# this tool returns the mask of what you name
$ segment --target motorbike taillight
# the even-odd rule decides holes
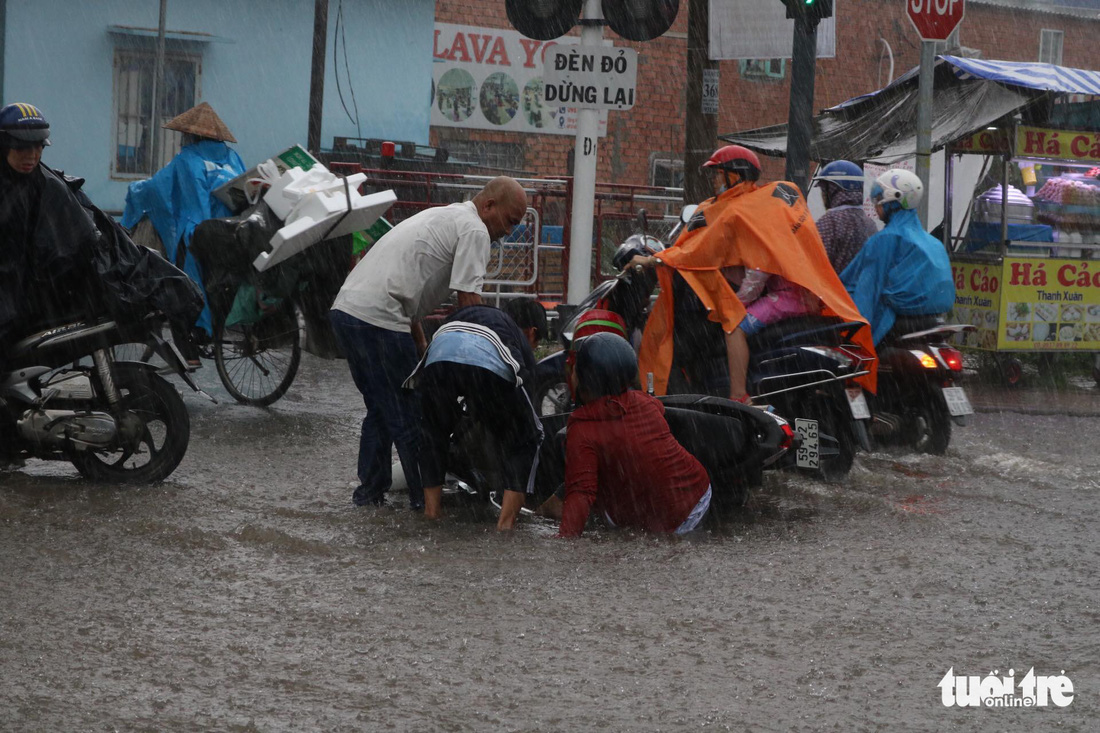
[[[959,372],[963,371],[963,362],[962,353],[957,349],[950,347],[940,347],[937,354],[952,371]]]
[[[784,436],[780,446],[783,450],[788,450],[792,447],[794,439],[794,433],[789,423],[784,421],[780,426],[783,432]]]
[[[931,354],[921,350],[915,350],[911,350],[912,355],[917,358],[922,367],[934,370],[939,368],[939,365]]]

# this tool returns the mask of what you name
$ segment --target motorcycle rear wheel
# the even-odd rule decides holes
[[[122,396],[122,409],[140,419],[144,427],[137,446],[120,447],[110,452],[73,450],[69,454],[70,460],[82,476],[95,481],[128,484],[147,484],[162,481],[176,469],[186,453],[189,441],[190,423],[185,404],[176,389],[161,377],[140,366],[119,363],[115,367],[116,384]]]
[[[952,431],[952,423],[950,415],[942,405],[934,404],[929,404],[918,409],[910,418],[911,431],[910,443],[918,452],[939,455],[945,454],[950,443]]]
[[[830,482],[840,481],[847,477],[853,465],[857,442],[851,425],[852,419],[850,415],[841,413],[826,396],[820,395],[811,401],[808,407],[802,409],[799,416],[817,420],[820,439],[819,448],[819,464],[817,469],[810,469],[816,476]]]
[[[240,403],[256,406],[270,406],[287,392],[298,370],[301,357],[301,326],[296,308],[286,303],[275,313],[267,315],[256,324],[216,325],[214,336],[214,357],[218,375],[229,394]]]

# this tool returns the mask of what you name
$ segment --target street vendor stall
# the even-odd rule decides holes
[[[1013,355],[1022,352],[1100,352],[1100,123],[1100,72],[1035,63],[993,61],[944,56],[937,58],[932,135],[933,150],[942,150],[939,169],[932,169],[930,225],[951,253],[957,300],[950,319],[978,327],[976,331],[958,335],[964,346],[995,353],[1007,383],[1019,381],[1020,365]],[[914,157],[917,83],[916,68],[883,89],[829,108],[816,118],[811,157],[821,162],[840,159],[895,166]],[[725,140],[774,156],[786,153],[785,124],[723,136]],[[1100,384],[1100,353],[1092,374]]]

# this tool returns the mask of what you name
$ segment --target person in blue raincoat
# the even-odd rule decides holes
[[[144,217],[149,218],[162,242],[168,259],[182,269],[201,286],[203,282],[200,264],[189,250],[195,226],[208,219],[232,216],[234,212],[213,196],[214,190],[246,171],[241,158],[226,142],[237,142],[225,124],[208,103],[203,102],[166,123],[163,128],[180,132],[184,134],[182,149],[166,166],[149,179],[131,184],[128,190],[122,224],[130,230]],[[198,365],[197,353],[185,334],[176,334],[175,340],[192,365]],[[208,303],[194,325],[208,335],[212,335],[212,320]]]
[[[923,194],[923,184],[913,172],[892,168],[879,176],[872,187],[871,198],[878,215],[886,224],[885,228],[869,238],[856,256],[841,273],[841,280],[861,313],[871,324],[874,343],[878,344],[893,326],[898,315],[925,315],[946,313],[954,306],[955,291],[949,258],[943,244],[923,230],[916,209]]]

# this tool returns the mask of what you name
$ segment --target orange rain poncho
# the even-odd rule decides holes
[[[673,247],[655,255],[665,267],[657,267],[660,294],[647,323],[639,356],[640,374],[653,373],[656,394],[665,394],[673,357],[674,318],[671,268],[679,272],[709,311],[709,319],[720,324],[726,332],[732,332],[744,318],[746,310],[721,272],[721,268],[738,265],[781,276],[815,294],[822,301],[822,315],[840,316],[843,320],[865,322],[831,265],[804,198],[793,183],[777,182],[761,186],[747,181],[702,204]],[[875,354],[869,326],[858,331],[855,339],[869,354]],[[860,384],[873,392],[876,387],[877,358],[869,374],[859,378]]]

